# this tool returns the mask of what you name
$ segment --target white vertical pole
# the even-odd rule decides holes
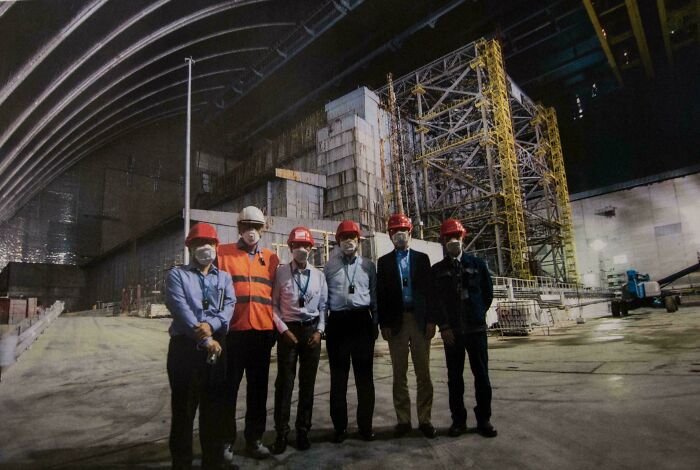
[[[191,91],[192,69],[193,59],[190,57],[185,59],[188,64],[188,82],[187,105],[186,143],[185,174],[184,183],[185,187],[184,196],[184,233],[186,238],[190,228],[190,164],[191,158],[190,154],[191,140]],[[187,247],[184,247],[184,264],[189,264],[189,252]]]

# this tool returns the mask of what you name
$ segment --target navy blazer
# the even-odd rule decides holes
[[[404,308],[403,309],[403,298],[402,283],[397,264],[395,249],[379,258],[377,265],[377,298],[379,323],[381,328],[391,328],[392,334],[397,335],[401,331]],[[409,255],[414,314],[420,331],[425,331],[426,321],[427,298],[430,285],[430,273],[431,269],[429,257],[424,253],[410,249]]]

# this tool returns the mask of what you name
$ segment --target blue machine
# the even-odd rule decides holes
[[[644,282],[650,282],[650,276],[647,274],[641,274],[634,270],[626,271],[628,281],[626,285],[628,292],[633,298],[642,299],[646,297]]]

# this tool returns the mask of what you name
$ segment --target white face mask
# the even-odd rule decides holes
[[[246,244],[250,246],[256,245],[259,241],[261,237],[259,231],[255,229],[249,229],[241,233],[241,237]]]
[[[446,243],[446,249],[449,255],[456,257],[462,252],[462,241],[460,240],[451,240]]]
[[[203,245],[193,250],[193,255],[195,259],[200,265],[205,266],[209,265],[215,260],[216,256],[216,250],[214,246],[207,244],[208,245]]]
[[[347,255],[351,255],[355,253],[357,249],[357,241],[350,239],[346,240],[344,240],[340,242],[340,246],[343,253]]]
[[[393,234],[391,238],[393,243],[397,249],[401,249],[402,250],[407,248],[409,242],[410,236],[408,232],[400,231]]]
[[[309,250],[308,250],[304,248],[296,248],[292,250],[292,254],[294,259],[297,263],[304,263],[308,260],[309,254]]]

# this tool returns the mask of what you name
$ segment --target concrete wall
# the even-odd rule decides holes
[[[652,279],[658,279],[698,262],[698,253],[700,249],[700,173],[690,175],[620,191],[572,201],[579,271],[585,284],[589,286],[605,286],[627,270],[632,268],[651,275]],[[695,283],[700,285],[700,274],[678,280],[679,284]]]

